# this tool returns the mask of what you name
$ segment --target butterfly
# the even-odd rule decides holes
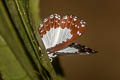
[[[52,61],[52,57],[53,58],[59,55],[73,55],[77,54],[82,55],[95,53],[98,52],[94,50],[78,43],[73,43],[73,41],[79,37],[84,33],[86,26],[86,22],[84,20],[80,19],[76,16],[70,15],[66,15],[62,17],[58,14],[51,14],[48,18],[44,18],[43,22],[40,25],[39,29],[38,29],[44,44],[48,54],[49,57]]]

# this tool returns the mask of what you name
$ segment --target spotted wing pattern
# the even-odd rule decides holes
[[[61,18],[61,16],[57,14],[54,14],[50,15],[47,19],[46,17],[41,25],[40,23],[39,31],[42,38],[43,42],[45,45],[46,49],[52,52],[58,51],[59,50],[69,45],[77,38],[82,35],[85,30],[86,24],[86,22],[82,20],[81,21],[78,17],[71,15],[66,15]]]
[[[93,54],[98,52],[94,50],[85,46],[78,43],[73,43],[68,46],[60,50],[55,52],[56,55],[75,55],[76,54],[80,55]]]

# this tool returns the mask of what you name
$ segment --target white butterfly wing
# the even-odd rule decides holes
[[[98,52],[92,49],[82,45],[78,43],[72,43],[72,44],[63,49],[60,50],[55,52],[56,55],[75,55],[76,54],[81,55],[92,54]]]

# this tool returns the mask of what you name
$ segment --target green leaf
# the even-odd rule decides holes
[[[30,79],[38,80],[38,78],[36,74],[35,75],[34,70],[30,61],[28,60],[27,55],[24,54],[26,53],[22,45],[21,44],[20,39],[18,37],[16,31],[15,33],[15,29],[14,29],[12,24],[11,23],[10,19],[9,19],[7,14],[6,13],[8,12],[6,12],[2,2],[0,2],[0,14],[1,12],[0,17],[0,33],[2,37],[0,38],[1,42],[0,40],[1,45],[0,50],[1,48],[0,52],[1,50],[0,55],[0,70],[3,76],[3,79],[8,80],[17,80],[15,79],[20,80],[22,79],[25,80],[23,79],[28,80],[32,80]],[[6,47],[3,47],[4,46]]]
[[[39,25],[41,21],[39,16],[40,12],[38,5],[39,4],[39,0],[0,0],[0,72],[4,80],[63,80],[63,78],[59,73],[56,77],[56,73],[50,61],[46,52],[46,50],[39,34],[38,29]],[[41,50],[39,48],[40,46]]]

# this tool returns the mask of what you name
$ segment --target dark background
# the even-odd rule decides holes
[[[64,56],[60,57],[60,61],[66,76],[66,79],[69,80],[120,80],[120,0],[41,0],[40,5],[41,17],[43,18],[47,17],[51,14],[53,13],[57,13],[61,15],[70,14],[72,14],[84,19],[85,20],[86,20],[88,25],[85,34],[81,37],[79,38],[78,42],[94,49],[98,50],[99,52],[98,54],[85,56]]]

